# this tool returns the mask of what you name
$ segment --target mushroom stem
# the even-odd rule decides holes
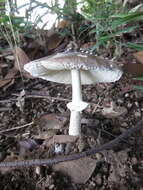
[[[70,119],[69,134],[70,135],[76,136],[81,134],[81,111],[85,109],[88,105],[88,103],[82,101],[81,83],[80,71],[75,69],[73,69],[72,71],[71,69],[72,86],[72,102],[68,103],[67,106],[70,109],[71,113]]]
[[[81,133],[81,113],[78,111],[71,111],[70,120],[69,131],[69,135],[76,136],[80,135]]]
[[[75,70],[71,70],[72,84],[72,102],[76,104],[80,101],[82,101],[82,97],[81,86],[81,82],[80,71],[78,70],[73,69]]]

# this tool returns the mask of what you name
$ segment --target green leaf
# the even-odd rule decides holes
[[[3,23],[4,24],[8,22],[9,20],[8,16],[7,15],[3,15],[1,16],[0,17],[0,23]]]
[[[143,81],[143,76],[142,77],[138,77],[132,79],[135,80]]]
[[[27,22],[25,20],[24,22],[24,17],[12,17],[11,19],[12,21],[13,26],[14,25],[18,25],[23,23],[23,24]]]
[[[143,86],[135,86],[137,85],[133,86],[134,88],[139,90],[143,90]]]
[[[119,26],[124,25],[122,24],[127,24],[127,23],[136,21],[143,20],[143,13],[141,12],[134,12],[136,13],[132,13],[124,14],[111,16],[115,19],[114,20],[112,23],[112,28],[115,29]]]
[[[5,3],[5,0],[0,0],[0,3]]]
[[[143,3],[142,3],[138,5],[133,8],[129,11],[130,13],[139,11],[143,6]]]
[[[104,41],[109,40],[111,38],[116,37],[114,36],[119,36],[124,33],[131,32],[138,27],[136,26],[132,26],[134,27],[127,27],[123,29],[108,35],[104,36],[103,35],[100,39],[99,37],[99,42],[100,40]]]
[[[141,51],[143,51],[143,45],[138,44],[130,42],[129,41],[126,45],[127,47],[135,49]]]

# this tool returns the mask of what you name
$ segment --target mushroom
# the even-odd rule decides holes
[[[88,105],[88,103],[83,101],[82,98],[81,85],[88,84],[92,84],[102,82],[114,82],[120,79],[123,73],[121,69],[115,64],[111,61],[101,58],[102,57],[92,55],[87,53],[77,52],[64,52],[62,53],[58,53],[54,55],[42,58],[31,62],[25,65],[24,69],[29,72],[32,76],[44,79],[50,81],[68,84],[72,84],[72,102],[67,104],[68,109],[70,109],[71,113],[70,117],[69,134],[70,135],[76,136],[81,134],[81,113]]]

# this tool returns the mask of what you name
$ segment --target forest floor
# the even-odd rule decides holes
[[[78,138],[69,138],[68,133],[69,119],[70,113],[66,105],[71,99],[71,85],[67,85],[55,83],[36,78],[30,79],[25,77],[21,79],[20,74],[14,74],[15,70],[5,64],[1,58],[1,75],[4,76],[9,73],[9,78],[13,78],[6,82],[2,82],[5,80],[0,80],[0,85],[1,89],[0,94],[0,161],[16,161],[29,159],[43,159],[56,157],[84,151],[94,147],[98,147],[114,139],[127,130],[135,127],[138,122],[142,120],[143,112],[143,92],[133,88],[134,81],[130,76],[126,74],[117,82],[108,84],[100,84],[83,86],[83,99],[91,104],[88,107],[82,114],[82,135]],[[94,189],[111,190],[143,190],[143,130],[134,134],[130,137],[110,150],[106,150],[97,153],[88,158],[86,157],[81,159],[68,162],[59,163],[52,166],[37,166],[9,168],[0,168],[0,190],[49,190],[58,190],[62,189],[77,190],[90,190]],[[128,61],[126,55],[122,60]],[[57,150],[61,150],[60,154]]]

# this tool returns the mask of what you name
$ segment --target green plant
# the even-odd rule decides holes
[[[63,6],[60,5],[60,1],[58,0],[51,1],[51,4],[47,3],[41,3],[40,1],[34,0],[32,0],[28,3],[22,3],[24,4],[18,7],[16,3],[12,1],[11,0],[10,7],[10,16],[13,21],[14,19],[13,25],[14,23],[14,27],[18,27],[16,29],[16,31],[21,31],[23,35],[27,35],[26,36],[34,29],[37,29],[40,23],[43,30],[48,24],[48,21],[44,22],[43,23],[43,18],[47,16],[49,13],[55,15],[57,15],[57,20],[59,21],[63,19],[68,22],[70,22],[70,26],[72,27],[65,28],[61,31],[61,35],[64,36],[69,36],[75,40],[76,37],[78,39],[79,30],[83,17],[78,13],[77,12],[77,3],[76,1],[66,0]],[[15,16],[21,9],[26,8],[25,15],[24,17],[19,17]],[[37,8],[39,8],[44,11],[40,14],[36,13],[36,15],[37,16],[33,17],[32,13],[37,11]],[[19,21],[19,25],[15,25],[15,20],[17,23],[17,19]],[[2,19],[5,19],[5,15],[4,14]],[[4,20],[5,24],[4,22],[5,26],[7,24]]]
[[[133,87],[138,90],[143,90],[143,86],[138,85],[134,85]],[[134,80],[143,81],[143,76],[139,77],[134,78]]]
[[[100,50],[103,46],[108,49],[110,44],[113,49],[117,49],[124,45],[129,46],[134,45],[130,43],[126,44],[122,43],[123,34],[131,32],[135,30],[139,25],[137,21],[143,20],[143,14],[139,11],[143,6],[143,4],[140,4],[130,10],[128,8],[125,0],[125,3],[118,3],[118,1],[112,0],[75,0],[73,1],[69,0],[65,0],[63,6],[60,5],[60,0],[55,0],[51,1],[51,5],[46,3],[42,3],[37,0],[32,0],[28,3],[24,3],[18,7],[15,0],[11,0],[10,7],[10,14],[11,15],[7,16],[3,13],[0,17],[0,28],[5,34],[5,30],[10,31],[9,18],[10,17],[14,32],[18,41],[19,32],[26,36],[30,35],[38,25],[38,24],[43,22],[43,17],[50,13],[52,14],[56,14],[59,21],[62,19],[70,23],[69,26],[59,31],[62,36],[69,36],[73,41],[77,42],[78,40],[85,41],[96,41],[96,45],[91,50]],[[37,15],[32,21],[32,12],[39,7],[43,9],[43,15]],[[19,17],[15,14],[20,11],[24,7],[26,7],[25,17]],[[43,23],[43,29],[47,24],[48,23]],[[5,3],[5,0],[0,0],[0,3],[3,2]],[[80,11],[78,10],[81,6]],[[11,34],[8,35],[11,36]]]
[[[117,1],[111,0],[85,0],[83,3],[82,14],[85,18],[91,22],[89,34],[93,36],[93,37],[96,41],[96,46],[94,46],[93,50],[102,47],[100,46],[104,46],[108,48],[108,42],[112,43],[114,46],[119,44],[120,46],[120,38],[122,37],[123,33],[131,32],[137,28],[138,26],[135,22],[143,19],[143,15],[141,11],[140,13],[139,10],[143,5],[141,4],[129,11],[126,5],[126,4],[117,3]]]
[[[58,2],[59,1],[55,1],[50,8],[52,12],[57,14],[57,18],[59,21],[63,19],[69,23],[70,23],[68,28],[63,28],[63,30],[59,33],[63,36],[68,36],[74,41],[78,41],[81,37],[83,33],[87,28],[87,26],[85,24],[85,19],[78,11],[78,7],[81,2],[79,2],[76,0],[70,1],[72,0],[65,0],[64,5],[63,7],[60,6]]]
[[[17,44],[17,45],[20,44],[20,34],[26,35],[25,36],[29,34],[32,29],[33,23],[25,19],[27,18],[20,16],[16,16],[17,9],[15,3],[14,5],[13,1],[6,0],[0,0],[0,6],[2,1],[2,5],[3,5],[1,9],[2,11],[0,15],[0,36],[6,40],[11,48]]]
[[[132,42],[128,42],[126,45],[127,47],[135,49],[139,51],[143,51],[143,43],[141,44],[134,43]]]
[[[5,12],[5,0],[0,0],[0,15],[4,14]]]

